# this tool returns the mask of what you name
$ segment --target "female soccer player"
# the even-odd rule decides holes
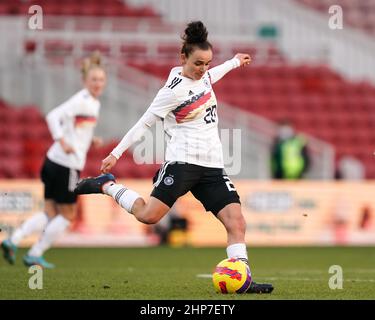
[[[233,184],[224,171],[222,146],[218,133],[217,103],[212,85],[233,69],[250,64],[251,60],[250,55],[239,53],[232,59],[209,70],[212,57],[212,46],[207,40],[208,33],[202,22],[196,21],[188,24],[184,34],[181,55],[182,66],[173,68],[164,87],[159,91],[149,108],[137,123],[124,137],[118,145],[102,162],[101,170],[103,174],[99,177],[83,179],[76,187],[76,194],[103,193],[115,198],[116,202],[143,223],[152,224],[157,223],[170,209],[177,199],[189,191],[201,202],[207,211],[211,211],[226,227],[228,244],[227,253],[229,258],[236,257],[248,262],[245,240],[246,224],[241,211],[240,198]],[[165,161],[154,178],[154,188],[148,203],[137,193],[120,184],[116,184],[114,176],[108,173],[121,156],[133,143],[141,138],[144,132],[159,119],[164,119],[164,131],[169,138],[166,151]],[[273,290],[272,285],[252,283],[249,292],[261,292],[268,293]]]
[[[36,264],[46,268],[54,268],[53,264],[49,263],[43,258],[43,254],[68,227],[76,216],[76,203],[77,195],[73,192],[79,178],[80,172],[84,167],[88,150],[92,143],[96,148],[102,144],[101,139],[93,136],[95,126],[99,115],[100,104],[98,97],[102,94],[106,81],[106,74],[101,65],[100,54],[94,53],[88,58],[84,59],[81,70],[84,88],[74,95],[68,100],[47,114],[46,119],[54,142],[48,151],[41,172],[41,178],[44,185],[44,196],[45,200],[44,211],[37,213],[24,222],[13,234],[10,238],[2,242],[4,257],[9,263],[14,264],[16,257],[17,246],[23,238],[35,232],[44,230],[38,242],[34,244],[28,253],[23,259],[24,263],[28,266]]]

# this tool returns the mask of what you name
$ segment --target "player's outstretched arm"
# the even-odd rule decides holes
[[[211,79],[211,83],[213,84],[218,81],[226,74],[230,71],[238,67],[242,66],[246,66],[251,63],[251,58],[249,54],[239,53],[237,53],[234,58],[228,60],[222,64],[217,66],[213,68],[208,71]]]
[[[241,53],[237,53],[235,56],[235,58],[239,59],[240,63],[240,66],[246,66],[250,64],[252,60],[251,59],[250,55],[248,54]]]
[[[155,124],[158,119],[163,119],[172,110],[178,105],[178,101],[171,89],[166,86],[161,88],[148,109],[141,118],[127,133],[120,142],[102,162],[101,171],[105,173],[109,172],[111,168],[115,165],[117,161],[121,156],[131,145],[137,141],[139,141],[146,131]]]
[[[159,117],[154,114],[148,110],[147,110],[137,123],[130,129],[120,142],[102,162],[100,171],[107,174],[116,163],[123,153],[132,145],[136,142],[140,140],[148,128],[150,128],[156,121]]]

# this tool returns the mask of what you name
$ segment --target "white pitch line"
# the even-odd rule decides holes
[[[268,277],[266,278],[260,277],[256,279],[262,279],[272,281],[278,280],[293,281],[327,281],[327,279],[319,278],[303,278],[283,277]],[[375,279],[343,279],[344,282],[375,282]],[[212,274],[197,274],[196,276],[199,278],[212,278]]]
[[[344,278],[344,281],[357,282],[375,282],[375,279],[349,279],[345,280]]]
[[[212,274],[197,274],[196,276],[199,278],[212,278]]]

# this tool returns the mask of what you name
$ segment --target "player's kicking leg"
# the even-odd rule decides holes
[[[128,212],[134,215],[137,220],[146,224],[156,224],[170,209],[170,207],[155,197],[151,196],[147,204],[138,193],[125,187],[124,185],[116,183],[115,178],[112,174],[103,174],[97,177],[82,179],[77,185],[74,191],[77,194],[87,194],[102,193],[110,196],[123,208]]]
[[[95,177],[86,178],[79,181],[74,191],[75,194],[87,194],[104,193],[103,186],[109,183],[115,183],[115,177],[111,174],[107,173],[109,174],[103,174],[99,176]]]

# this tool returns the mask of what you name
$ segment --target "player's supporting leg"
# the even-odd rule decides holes
[[[17,246],[23,238],[24,238],[34,233],[34,232],[38,232],[43,230],[47,224],[49,219],[46,213],[44,212],[38,212],[32,216],[27,220],[18,228],[16,229],[10,238],[10,241]]]
[[[221,221],[226,229],[227,233],[227,244],[228,242],[227,252],[228,258],[237,258],[243,260],[248,264],[248,257],[246,248],[245,239],[246,224],[243,216],[241,212],[241,208],[240,204],[236,203],[231,203],[226,206],[217,214],[217,218]]]
[[[47,262],[43,257],[44,252],[48,250],[59,237],[66,231],[70,224],[72,220],[74,220],[76,212],[76,204],[58,204],[57,207],[60,213],[48,223],[48,224],[40,238],[31,248],[28,253],[24,258],[24,262],[27,266],[36,264],[40,265],[45,268],[52,268],[55,266],[52,264]]]
[[[28,219],[18,228],[14,232],[10,238],[6,240],[4,240],[1,246],[3,250],[3,256],[10,264],[14,264],[16,259],[17,246],[18,246],[22,239],[34,233],[43,231],[47,224],[50,219],[56,215],[56,210],[54,202],[51,200],[46,200],[45,205],[44,212],[39,212],[35,214]]]
[[[217,215],[217,217],[223,224],[226,229],[227,233],[227,240],[228,246],[226,251],[227,251],[228,258],[236,258],[242,260],[249,266],[247,251],[245,241],[246,224],[245,220],[241,211],[241,205],[237,203],[232,203],[227,205],[222,209],[221,209]],[[247,293],[271,293],[273,290],[273,286],[270,284],[259,284],[253,281],[252,281]],[[250,275],[251,274],[250,267],[249,268]]]
[[[125,185],[115,183],[115,177],[111,174],[104,174],[95,178],[87,178],[80,181],[77,186],[74,192],[78,194],[104,193],[110,196],[123,208],[128,212],[134,215],[138,221],[147,224],[153,224],[158,222],[171,208],[157,198],[151,197],[147,204],[142,197],[136,192],[123,186]]]

